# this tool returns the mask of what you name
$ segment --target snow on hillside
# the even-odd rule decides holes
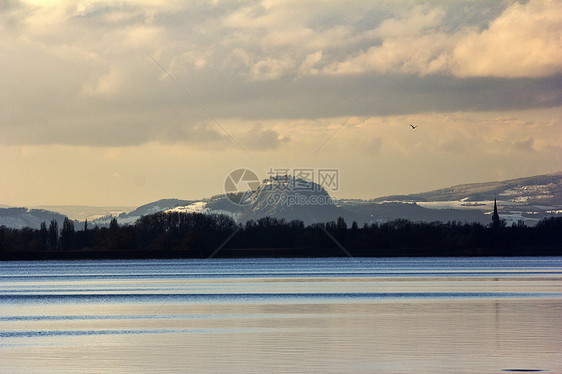
[[[123,213],[129,212],[137,208],[133,206],[108,206],[102,207],[90,206],[68,205],[45,205],[32,208],[37,209],[42,209],[60,213],[74,220],[83,221],[87,219],[90,222],[96,219],[111,215],[113,216],[117,216]]]
[[[171,209],[165,210],[165,212],[171,212],[192,213],[206,213],[210,210],[206,207],[207,203],[203,201],[199,201],[186,206],[181,206],[175,207]]]
[[[111,215],[102,217],[91,222],[91,225],[104,226],[109,226],[110,223],[114,218],[117,219],[118,224],[123,225],[127,225],[135,223],[141,216],[131,215],[126,214],[122,214],[118,216],[115,216]]]
[[[167,212],[171,212],[192,213],[215,214],[221,214],[229,216],[234,219],[238,219],[239,213],[220,209],[211,209],[207,207],[208,202],[204,201],[199,201],[193,203],[186,206],[180,206],[170,209],[164,211]]]

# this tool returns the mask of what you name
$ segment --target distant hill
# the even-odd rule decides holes
[[[162,199],[160,200],[143,205],[129,212],[124,212],[118,215],[114,215],[110,214],[92,221],[92,225],[107,226],[115,217],[120,224],[133,224],[139,217],[160,212],[175,208],[175,207],[188,205],[192,203],[192,201],[176,199]]]
[[[490,217],[483,210],[477,209],[465,209],[455,208],[437,209],[425,208],[415,203],[399,202],[385,202],[379,203],[359,201],[352,204],[346,203],[341,203],[346,211],[354,214],[358,223],[383,223],[397,219],[404,218],[414,222],[432,222],[436,221],[447,222],[451,221],[466,222],[476,222],[486,224],[490,222]]]
[[[497,198],[500,217],[510,224],[522,221],[531,226],[543,218],[562,215],[562,171],[552,174],[492,182],[464,184],[416,194],[387,196],[369,200],[342,200],[334,202],[323,188],[315,183],[302,180],[278,180],[266,179],[246,204],[235,204],[225,195],[217,195],[207,199],[195,200],[163,199],[126,211],[108,211],[101,217],[87,220],[91,226],[107,226],[114,217],[121,224],[132,224],[142,216],[164,211],[171,211],[227,214],[240,223],[267,217],[283,218],[288,221],[298,219],[308,223],[333,221],[341,216],[349,223],[355,220],[358,224],[384,222],[403,217],[412,221],[452,221],[489,223],[494,199]],[[63,207],[60,212],[41,209],[13,208],[0,208],[0,225],[16,228],[27,226],[37,229],[42,221],[48,222],[54,218],[61,223],[65,216],[78,213],[85,215],[97,212],[93,207]],[[274,195],[296,183],[305,188],[290,191],[291,201],[274,200]],[[83,222],[76,222],[75,226],[79,228]],[[276,184],[278,189],[271,189],[272,184]]]
[[[491,200],[497,198],[503,201],[515,203],[525,203],[531,205],[562,205],[562,171],[553,174],[543,175],[492,182],[463,184],[422,193],[406,195],[394,195],[382,197],[371,200],[372,202],[395,201],[408,201],[419,202],[442,201],[458,201],[473,202]]]
[[[87,219],[90,222],[101,217],[109,215],[118,215],[124,212],[129,212],[137,207],[131,206],[108,206],[102,207],[90,206],[68,205],[47,205],[43,206],[31,207],[34,209],[42,209],[60,213],[72,219],[83,221]]]
[[[59,213],[41,209],[15,208],[0,208],[0,226],[4,226],[12,228],[18,228],[28,227],[36,229],[40,229],[41,222],[46,222],[47,226],[51,220],[55,219],[57,222],[59,227],[62,227],[62,224],[66,216]]]
[[[347,216],[351,214],[334,204],[330,196],[323,187],[313,182],[293,178],[289,176],[278,176],[265,179],[256,191],[251,195],[238,220],[242,222],[268,217],[288,220],[300,220],[308,224],[335,220],[340,216]]]
[[[257,220],[264,217],[272,217],[288,221],[295,220],[300,220],[307,224],[322,222],[335,221],[341,216],[350,224],[355,220],[359,225],[385,222],[400,218],[404,218],[414,221],[439,221],[446,222],[451,221],[488,223],[490,219],[482,210],[444,209],[431,209],[420,206],[414,203],[377,203],[360,200],[355,200],[351,202],[332,201],[328,193],[318,184],[288,177],[267,178],[250,198],[249,202],[244,208],[237,221],[244,223],[249,220]],[[301,188],[295,188],[295,184],[299,184]]]

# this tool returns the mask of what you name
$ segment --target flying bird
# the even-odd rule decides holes
[[[415,126],[410,123],[410,127],[411,125],[412,129],[416,129],[418,126],[417,125]]]

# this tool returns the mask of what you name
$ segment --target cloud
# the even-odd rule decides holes
[[[474,139],[470,139],[466,138],[457,137],[455,138],[441,140],[439,145],[441,149],[447,152],[454,154],[463,153],[467,153],[473,144]]]
[[[466,6],[465,2],[428,2],[422,5],[405,2],[329,2],[320,7],[314,2],[280,1],[201,2],[149,1],[135,2],[11,2],[0,10],[0,67],[4,73],[0,90],[2,144],[89,144],[99,146],[137,145],[152,142],[196,144],[225,144],[221,130],[203,125],[213,122],[206,112],[222,123],[230,123],[232,134],[243,134],[254,122],[325,119],[329,123],[341,121],[350,116],[374,116],[434,112],[472,111],[556,107],[562,102],[561,35],[559,1],[504,2],[490,5],[486,2]],[[275,149],[282,143],[284,128],[254,130],[264,147],[247,138],[253,149]],[[173,76],[173,80],[147,55],[146,51]],[[189,93],[206,109],[196,104]]]
[[[384,20],[375,29],[364,31],[363,36],[371,40],[371,44],[366,50],[362,50],[343,60],[333,62],[324,68],[323,73],[331,75],[341,75],[374,73],[406,73],[423,75],[440,71],[448,61],[447,54],[454,46],[458,37],[456,33],[450,34],[440,30],[446,13],[442,8],[429,8],[417,6],[392,18]]]
[[[342,61],[333,62],[322,71],[327,74],[343,75],[373,72],[384,73],[395,73],[399,71],[416,74],[448,74],[459,77],[471,77],[530,78],[549,76],[562,73],[562,0],[532,0],[525,4],[513,3],[483,29],[473,25],[466,26],[452,32],[445,32],[443,25],[444,11],[438,8],[430,9],[415,8],[405,16],[384,21],[369,34],[380,38],[377,44]]]
[[[243,147],[253,150],[260,151],[276,149],[280,147],[283,143],[287,143],[290,141],[290,137],[286,136],[282,136],[276,131],[272,129],[264,128],[264,126],[260,124],[254,124],[252,128],[238,136]]]
[[[166,33],[161,27],[147,26],[143,25],[141,26],[134,26],[126,28],[123,32],[124,34],[122,38],[122,48],[139,50],[137,49],[145,49],[156,45],[166,38]]]
[[[382,149],[383,141],[381,137],[377,137],[375,136],[362,141],[362,145],[363,149],[367,154],[372,155],[379,155]]]
[[[527,139],[515,141],[512,145],[514,151],[516,152],[531,153],[535,153],[536,151],[534,148],[534,139],[532,138],[527,138]]]
[[[545,76],[562,73],[562,11],[562,2],[553,0],[533,0],[525,4],[515,3],[507,9],[484,30],[470,32],[456,44],[452,52],[453,64],[452,72],[459,76],[533,77]]]
[[[291,58],[287,57],[280,59],[270,59],[261,60],[257,62],[251,66],[251,76],[253,80],[273,80],[277,79],[281,77],[289,71],[292,70],[294,63]]]
[[[301,64],[298,71],[300,75],[314,75],[319,74],[320,70],[316,67],[322,59],[322,51],[317,51],[306,56],[305,60]]]
[[[426,9],[420,6],[415,6],[405,17],[388,19],[383,21],[371,34],[383,39],[417,35],[433,30],[441,24],[443,19],[446,14],[444,10],[440,8]]]
[[[92,96],[111,96],[116,94],[124,83],[123,74],[116,69],[112,69],[112,70],[96,79],[96,81],[91,83],[86,83],[83,88],[84,94]]]
[[[210,143],[222,143],[223,145],[229,140],[225,134],[219,132],[207,124],[203,123],[193,127],[188,125],[182,125],[155,127],[153,129],[154,134],[151,138],[156,139],[160,142],[165,143],[175,143],[198,144],[206,145]]]

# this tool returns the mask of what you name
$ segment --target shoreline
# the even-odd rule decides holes
[[[226,248],[216,253],[212,258],[233,258],[238,259],[249,258],[325,258],[346,257],[379,258],[412,257],[516,257],[545,256],[549,257],[562,256],[562,247],[541,247],[512,249],[497,248],[434,249],[404,248],[373,249],[369,250],[361,249],[355,250],[351,249],[347,254],[338,248],[300,248]],[[114,251],[92,250],[64,251],[0,252],[0,261],[48,261],[71,260],[102,260],[167,259],[208,259],[215,251],[194,249],[196,250],[124,250]]]

